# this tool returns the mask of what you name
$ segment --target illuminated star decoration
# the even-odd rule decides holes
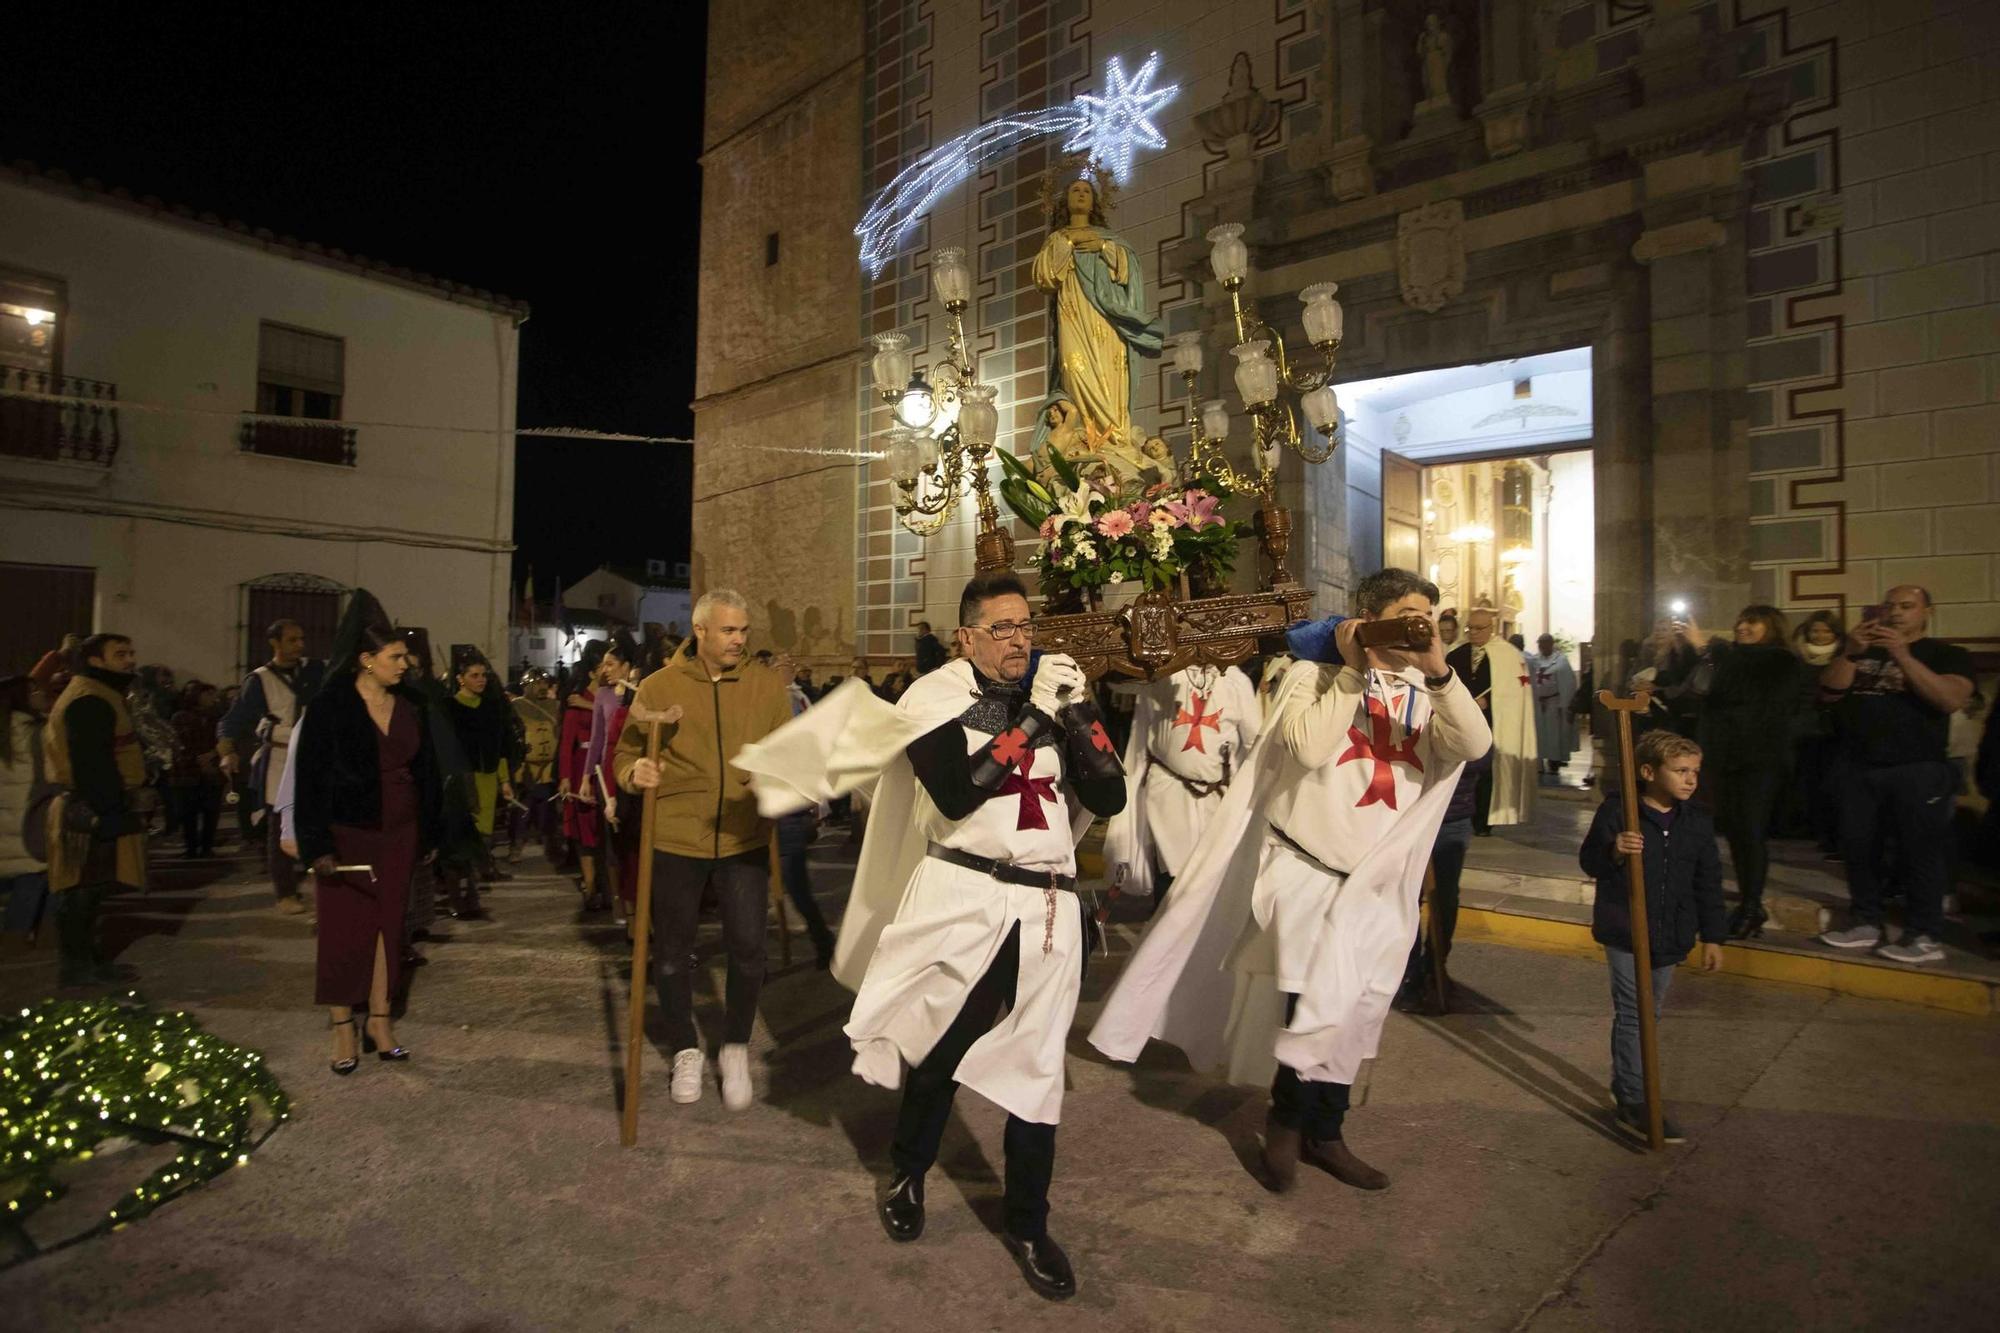
[[[1177,85],[1155,90],[1149,87],[1161,60],[1154,52],[1128,83],[1121,61],[1115,55],[1107,62],[1105,84],[1109,96],[1081,95],[1075,100],[1087,120],[1064,145],[1064,152],[1085,151],[1122,183],[1129,178],[1135,144],[1154,150],[1165,149],[1167,142],[1150,118],[1178,93]]]
[[[1094,161],[1121,182],[1129,176],[1135,148],[1162,149],[1167,142],[1150,118],[1179,92],[1177,84],[1159,89],[1149,87],[1161,60],[1155,52],[1129,81],[1117,56],[1107,61],[1103,95],[1083,94],[1067,105],[994,120],[952,140],[912,162],[885,187],[855,229],[863,268],[871,278],[880,273],[913,227],[948,193],[979,167],[1041,135],[1066,134],[1065,151],[1087,150]]]

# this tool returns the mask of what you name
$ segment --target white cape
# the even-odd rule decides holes
[[[947,721],[961,717],[978,697],[970,663],[961,658],[919,678],[895,705],[884,702],[858,678],[850,678],[814,707],[759,741],[745,747],[731,762],[748,774],[762,813],[769,818],[870,788],[867,828],[830,968],[837,982],[858,992],[884,927],[891,922],[915,871],[927,855],[928,838],[915,819],[918,784],[905,752],[911,743]],[[1073,805],[1073,838],[1080,837],[1092,817],[1079,803]]]
[[[1287,756],[1275,733],[1289,697],[1314,677],[1304,672],[1288,678],[1265,710],[1266,724],[1209,828],[1208,836],[1148,929],[1089,1034],[1090,1043],[1113,1060],[1133,1061],[1150,1038],[1178,1046],[1197,1069],[1221,1069],[1231,1083],[1268,1085],[1280,1060],[1311,1080],[1352,1083],[1361,1063],[1375,1055],[1389,996],[1399,982],[1411,937],[1404,933],[1406,913],[1382,910],[1384,895],[1415,894],[1463,764],[1436,765],[1407,815],[1355,865],[1331,905],[1319,948],[1337,951],[1345,960],[1394,957],[1393,977],[1321,959],[1287,1029],[1271,944],[1253,915],[1253,897],[1269,828],[1265,811]],[[1382,992],[1379,1005],[1366,1002],[1370,991]]]

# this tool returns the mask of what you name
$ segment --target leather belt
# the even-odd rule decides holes
[[[962,851],[930,842],[926,854],[931,858],[989,875],[1000,882],[1046,890],[1074,891],[1075,877],[1042,870],[1036,870]]]
[[[1226,791],[1232,780],[1225,766],[1225,775],[1219,780],[1208,782],[1189,778],[1177,772],[1156,754],[1149,750],[1147,756],[1150,764],[1176,780],[1198,798],[1202,798]]]
[[[1279,840],[1311,863],[1327,873],[1343,880],[1347,879],[1347,872],[1341,872],[1326,864],[1323,860],[1303,846],[1275,824],[1269,824],[1270,832]]]

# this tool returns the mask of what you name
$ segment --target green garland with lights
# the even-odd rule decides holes
[[[82,1001],[47,1001],[0,1017],[0,1216],[0,1225],[18,1224],[63,1192],[55,1173],[64,1162],[87,1159],[105,1140],[120,1137],[180,1145],[180,1152],[113,1205],[91,1234],[136,1220],[185,1190],[246,1161],[258,1141],[258,1112],[267,1113],[266,1134],[289,1115],[289,1100],[258,1054],[214,1038],[184,1012],[158,1012],[129,997]]]

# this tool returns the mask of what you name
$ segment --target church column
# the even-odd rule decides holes
[[[1482,49],[1486,56],[1481,102],[1473,111],[1482,124],[1487,152],[1492,159],[1508,156],[1528,147],[1533,94],[1525,64],[1531,35],[1527,12],[1528,0],[1487,0],[1481,9]]]
[[[1334,9],[1338,131],[1329,151],[1329,186],[1336,200],[1348,201],[1375,193],[1372,162],[1374,122],[1380,100],[1375,81],[1381,77],[1370,55],[1379,54],[1380,17],[1366,14],[1364,0],[1335,0]]]

